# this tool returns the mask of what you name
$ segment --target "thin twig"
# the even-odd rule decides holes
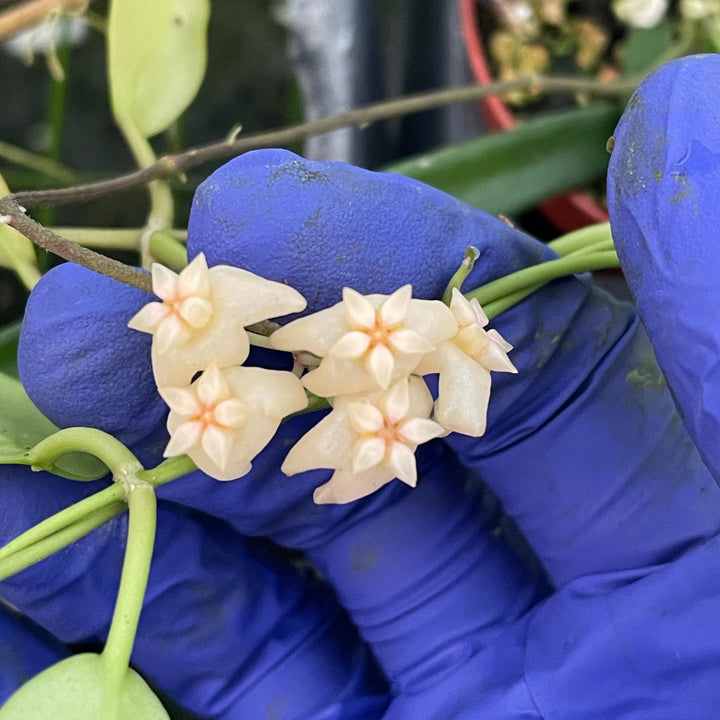
[[[415,113],[457,102],[464,102],[532,87],[536,87],[547,93],[587,93],[602,97],[615,97],[627,95],[636,87],[636,81],[622,81],[607,83],[581,79],[538,76],[528,76],[510,81],[500,81],[483,86],[471,85],[412,95],[359,108],[324,118],[281,129],[248,135],[233,141],[227,140],[191,149],[179,154],[165,156],[149,167],[104,181],[62,189],[21,192],[15,195],[17,202],[27,208],[43,205],[55,205],[87,201],[129,189],[156,179],[180,174],[200,164],[233,156],[258,148],[282,146],[333,130],[349,126],[365,127],[377,121]]]
[[[0,41],[14,35],[18,32],[40,22],[53,12],[83,12],[91,0],[32,0],[10,9],[0,14]]]
[[[14,228],[37,245],[58,256],[136,288],[152,293],[152,288],[150,275],[123,263],[88,249],[60,236],[28,217],[11,195],[7,195],[0,200],[0,221]]]
[[[484,86],[472,85],[413,95],[372,105],[282,129],[245,136],[191,149],[179,154],[165,156],[149,167],[107,181],[54,190],[21,192],[0,197],[0,221],[12,226],[36,244],[57,255],[136,288],[152,293],[150,278],[148,274],[94,252],[56,234],[29,218],[25,213],[25,208],[87,201],[126,190],[156,179],[182,173],[200,164],[240,154],[253,149],[284,145],[333,130],[352,125],[363,127],[383,119],[410,114],[453,103],[475,100],[494,95],[535,87],[547,93],[586,93],[604,97],[616,97],[630,94],[637,82],[628,80],[608,83],[580,79],[539,76],[527,76],[516,80],[495,82]]]

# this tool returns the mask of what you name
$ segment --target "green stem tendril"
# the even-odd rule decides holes
[[[529,267],[498,279],[466,294],[467,299],[477,298],[490,318],[489,308],[496,315],[512,306],[547,282],[571,274],[602,269],[618,267],[619,263],[615,250],[602,250],[598,252],[576,252],[564,257]]]
[[[3,556],[0,562],[0,581],[5,579],[35,564],[84,537],[94,530],[125,511],[127,507],[124,502],[116,501],[91,511],[71,524],[51,534],[21,548],[17,548],[7,557]],[[10,549],[11,543],[1,549],[4,551]],[[22,540],[27,533],[20,536],[15,540]]]
[[[152,232],[149,238],[149,251],[154,260],[164,265],[177,272],[183,269],[188,263],[186,247],[168,230],[157,230]]]
[[[158,487],[178,478],[196,471],[197,467],[187,455],[182,455],[167,459],[154,468],[137,472],[137,478],[142,481],[147,483],[153,487]]]
[[[122,483],[128,488],[127,501],[129,508],[129,517],[127,541],[119,589],[110,629],[105,647],[102,653],[102,660],[106,670],[105,678],[108,701],[112,703],[105,716],[116,717],[129,664],[147,584],[154,544],[156,524],[156,499],[154,491],[150,485],[135,478],[131,478]]]
[[[47,470],[51,469],[56,459],[67,452],[78,451],[87,452],[99,458],[110,470],[116,477],[131,472],[137,472],[143,468],[135,456],[119,441],[109,434],[94,428],[76,427],[61,430],[43,440],[32,448],[27,455],[32,467]]]
[[[612,239],[609,222],[590,225],[566,234],[548,243],[548,246],[561,256],[566,256],[574,252],[582,250],[595,245],[601,242],[606,242],[612,244]]]
[[[457,270],[451,278],[443,294],[442,300],[446,305],[450,304],[452,297],[452,292],[454,288],[460,289],[464,281],[472,270],[476,262],[480,255],[480,250],[476,247],[471,245],[466,248],[463,260]]]
[[[124,498],[124,491],[121,485],[114,484],[68,507],[34,526],[16,538],[0,549],[0,561],[27,549],[36,544],[56,536],[58,532],[73,526],[87,516],[116,503]]]
[[[142,235],[140,246],[141,265],[148,268],[151,263],[152,259],[149,249],[151,235],[156,231],[171,228],[174,222],[174,201],[168,180],[163,179],[156,179],[146,184],[150,199],[150,209],[147,220],[147,231]],[[152,166],[157,162],[157,158],[149,142],[139,130],[132,120],[124,117],[116,116],[115,120],[125,139],[140,169]]]

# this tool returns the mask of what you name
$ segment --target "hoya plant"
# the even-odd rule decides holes
[[[433,718],[710,718],[718,703],[720,645],[712,639],[720,593],[716,571],[720,508],[714,428],[716,204],[712,198],[720,148],[716,91],[720,70],[718,55],[695,55],[663,65],[634,90],[612,139],[607,193],[611,221],[541,243],[507,220],[464,201],[494,208],[495,169],[467,173],[468,163],[508,154],[507,170],[500,174],[510,210],[555,192],[526,181],[569,163],[583,137],[559,141],[568,116],[413,159],[379,173],[339,162],[312,161],[278,146],[329,129],[524,87],[625,99],[639,79],[611,83],[533,76],[480,88],[460,88],[381,104],[275,132],[236,137],[158,158],[151,139],[175,123],[194,98],[205,73],[208,0],[112,0],[107,19],[107,65],[112,113],[140,169],[117,178],[54,190],[8,192],[0,200],[0,257],[31,290],[17,345],[0,376],[0,720],[35,718]],[[59,232],[37,221],[38,208],[117,194],[139,184],[148,187],[147,221],[134,240],[135,263],[124,263],[83,246],[82,228]],[[199,164],[226,159],[195,188],[187,229],[175,226],[175,197],[169,180]],[[594,285],[588,273],[619,266],[618,255],[637,304],[619,301]],[[68,261],[41,274],[32,242]],[[487,486],[513,525],[488,508]]]

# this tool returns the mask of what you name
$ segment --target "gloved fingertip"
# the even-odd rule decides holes
[[[720,449],[716,441],[720,428],[720,332],[715,318],[720,298],[717,270],[720,260],[720,212],[717,199],[720,188],[720,126],[717,108],[717,93],[712,90],[720,85],[720,55],[708,54],[683,57],[659,68],[639,86],[616,129],[608,174],[608,200],[613,235],[626,278],[637,301],[639,312],[652,340],[658,361],[668,380],[684,422],[716,478],[720,478]]]
[[[36,286],[28,300],[18,351],[18,365],[21,379],[30,397],[43,413],[59,426],[92,426],[113,434],[124,443],[133,445],[163,422],[167,410],[155,387],[150,361],[150,336],[127,328],[127,322],[142,305],[151,300],[152,296],[72,263],[65,263],[49,271]]]

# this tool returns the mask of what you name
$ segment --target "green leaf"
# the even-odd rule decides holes
[[[26,286],[31,289],[40,277],[32,242],[15,229],[3,223],[0,223],[0,266],[15,271]],[[10,192],[1,174],[0,177],[0,197]]]
[[[622,71],[623,76],[629,77],[647,72],[651,69],[671,46],[673,41],[673,29],[670,21],[666,18],[651,29],[639,28],[628,29],[626,39],[623,58]]]
[[[122,687],[118,712],[115,716],[109,709],[102,656],[89,653],[85,653],[64,659],[33,678],[18,689],[0,709],[0,720],[105,720],[169,720],[169,716],[158,699],[142,678],[132,669],[128,670]]]
[[[550,114],[529,121],[509,131],[493,134],[414,157],[388,166],[384,170],[407,175],[443,190],[491,214],[513,214],[530,208],[549,197],[604,177],[609,157],[605,146],[620,116],[620,108],[613,105],[597,104],[589,107]]]
[[[17,321],[0,329],[0,372],[15,378],[18,378],[17,362],[16,358],[21,326],[21,321]]]
[[[0,373],[0,441],[0,464],[28,464],[27,451],[41,440],[56,432],[58,428],[37,409],[28,396],[20,382],[13,377]],[[73,452],[65,455],[57,460],[51,472],[73,480],[94,480],[106,475],[108,471],[104,464],[89,454]]]
[[[112,0],[107,31],[108,53],[108,71],[111,101],[115,116],[131,123],[147,138],[167,129],[191,103],[200,86],[205,72],[207,49],[207,27],[210,10],[210,0]]]

